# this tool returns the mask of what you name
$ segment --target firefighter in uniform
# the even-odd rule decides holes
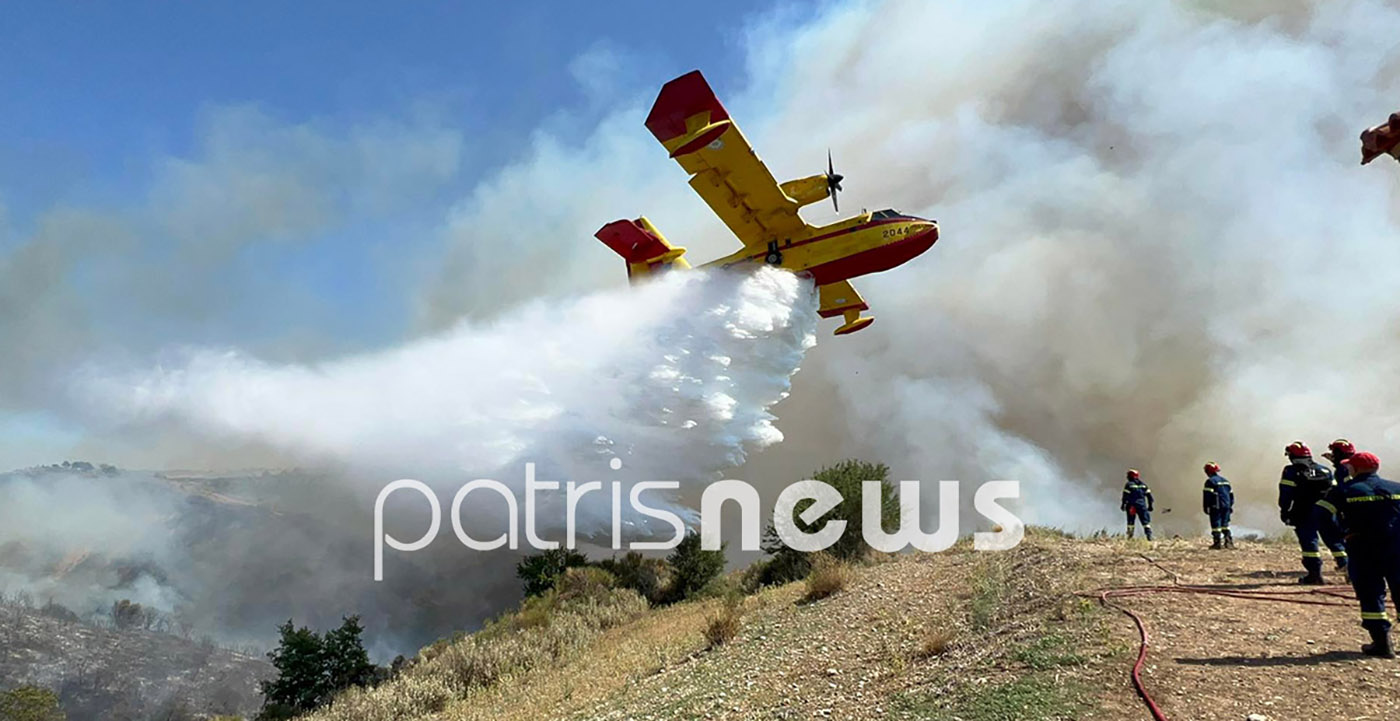
[[[1377,476],[1380,464],[1379,458],[1370,452],[1355,453],[1343,461],[1349,468],[1349,477],[1331,490],[1318,505],[1321,510],[1338,518],[1352,550],[1350,573],[1352,584],[1361,608],[1362,625],[1370,634],[1373,643],[1362,646],[1362,652],[1370,656],[1395,658],[1389,636],[1391,624],[1386,612],[1387,584],[1393,601],[1400,607],[1400,484]]]
[[[1126,531],[1129,538],[1134,536],[1135,528],[1134,519],[1140,520],[1147,540],[1151,541],[1153,537],[1151,525],[1151,514],[1154,504],[1153,496],[1151,490],[1141,479],[1139,471],[1130,468],[1126,474],[1126,482],[1122,493],[1121,508],[1126,514],[1127,527]]]
[[[1333,467],[1335,484],[1341,485],[1350,473],[1350,466],[1344,462],[1356,453],[1354,445],[1346,439],[1339,438],[1328,445],[1328,451],[1322,454],[1324,458],[1327,458]]]
[[[1203,512],[1209,517],[1213,542],[1211,549],[1215,550],[1234,547],[1230,526],[1234,497],[1229,481],[1220,474],[1220,466],[1213,462],[1207,462],[1203,469],[1207,477],[1203,491]]]
[[[1333,486],[1333,475],[1330,471],[1312,459],[1310,449],[1301,441],[1294,441],[1284,449],[1290,462],[1281,473],[1278,502],[1282,522],[1293,527],[1300,545],[1303,567],[1307,573],[1298,582],[1309,585],[1321,585],[1325,583],[1322,573],[1322,566],[1318,535],[1331,551],[1338,569],[1346,568],[1347,562],[1346,547],[1336,523],[1316,504]]]

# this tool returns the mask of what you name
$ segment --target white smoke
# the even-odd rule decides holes
[[[1340,435],[1383,453],[1400,439],[1394,332],[1400,320],[1386,290],[1400,279],[1400,175],[1389,158],[1360,168],[1358,134],[1400,106],[1400,4],[1393,0],[1112,2],[1080,0],[1059,3],[890,0],[825,4],[817,14],[786,11],[747,29],[747,78],[713,78],[723,102],[780,181],[823,169],[828,144],[846,180],[842,208],[893,207],[942,222],[940,245],[903,268],[854,281],[878,322],[858,335],[823,344],[796,380],[793,397],[777,410],[792,441],[752,457],[742,477],[791,481],[846,455],[885,461],[903,479],[1023,480],[1028,519],[1082,529],[1118,526],[1117,496],[1126,467],[1140,467],[1184,533],[1205,524],[1195,513],[1205,460],[1221,462],[1241,493],[1242,522],[1268,527],[1283,444],[1301,436],[1317,447]],[[726,247],[723,229],[695,222],[706,211],[640,123],[652,87],[575,148],[548,138],[478,190],[454,217],[453,245],[473,262],[454,264],[424,296],[427,307],[466,312],[493,278],[508,278],[508,251],[482,247],[528,210],[539,206],[571,283],[597,272],[593,248],[575,243],[604,218],[640,211],[692,249]],[[608,177],[605,191],[577,192],[578,177]],[[803,215],[814,224],[830,219],[830,206],[812,206]]]
[[[486,323],[465,322],[448,331],[389,350],[310,366],[269,364],[232,351],[187,350],[176,364],[130,375],[90,370],[83,390],[131,423],[174,418],[213,437],[260,441],[316,463],[331,463],[382,474],[381,483],[413,474],[463,483],[484,473],[519,487],[525,463],[538,463],[542,480],[688,480],[712,479],[721,469],[743,463],[748,452],[782,440],[769,408],[787,396],[791,378],[814,338],[816,300],[811,285],[792,274],[764,268],[750,274],[700,271],[668,274],[642,286],[523,306]],[[623,473],[608,471],[613,456],[623,460]],[[608,516],[604,510],[590,520],[599,528]]]

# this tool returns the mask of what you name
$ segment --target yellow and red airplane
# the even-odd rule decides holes
[[[741,242],[743,249],[705,265],[723,268],[765,263],[810,277],[819,288],[821,317],[844,316],[844,323],[835,332],[838,336],[866,328],[874,318],[860,315],[869,307],[848,279],[893,268],[928,250],[939,239],[938,223],[891,210],[868,212],[824,226],[810,226],[798,215],[798,208],[832,197],[834,208],[843,177],[835,172],[828,152],[828,172],[779,184],[749,144],[698,70],[665,83],[644,124],[691,177],[690,184]],[[602,227],[595,235],[625,259],[632,283],[663,270],[691,267],[683,257],[686,248],[671,245],[650,221],[643,217],[633,220],[617,220]]]

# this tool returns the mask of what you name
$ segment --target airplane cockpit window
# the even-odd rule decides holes
[[[874,220],[903,217],[899,211],[892,209],[885,209],[874,212],[870,217]]]

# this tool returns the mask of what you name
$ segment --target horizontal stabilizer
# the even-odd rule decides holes
[[[643,263],[663,255],[671,249],[665,242],[642,226],[639,221],[627,220],[618,220],[604,226],[594,235],[630,263]]]
[[[661,270],[691,267],[683,257],[686,251],[684,247],[671,246],[658,229],[642,216],[636,220],[618,220],[604,226],[594,235],[626,261],[629,278],[634,280]]]

